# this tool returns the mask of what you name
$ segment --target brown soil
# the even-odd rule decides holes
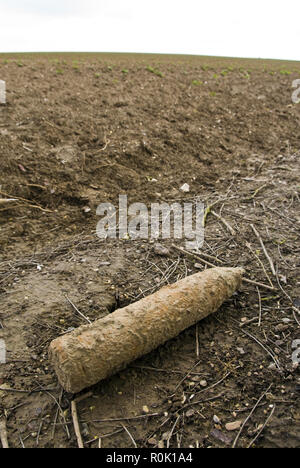
[[[226,430],[226,423],[246,420],[257,401],[261,399],[237,440],[237,446],[264,447],[300,447],[299,369],[292,362],[292,342],[299,338],[300,285],[299,280],[299,206],[300,106],[292,103],[292,81],[300,77],[300,63],[183,57],[88,55],[65,55],[0,56],[0,79],[7,81],[7,105],[0,108],[0,196],[19,199],[14,205],[0,206],[0,338],[7,342],[7,364],[0,364],[0,412],[6,416],[9,444],[13,447],[77,447],[70,411],[72,396],[61,390],[46,355],[52,339],[85,322],[69,301],[92,321],[199,270],[199,261],[170,248],[173,241],[160,241],[170,250],[167,257],[156,255],[153,241],[110,240],[103,243],[96,236],[96,206],[102,202],[118,203],[118,194],[127,194],[129,201],[147,203],[200,198],[218,214],[235,230],[234,236],[223,223],[210,212],[207,217],[203,253],[219,258],[224,266],[243,266],[251,280],[274,285],[273,291],[247,284],[215,314],[133,364],[123,372],[93,387],[90,395],[77,405],[85,447],[98,447],[100,436],[102,447],[133,447],[133,438],[138,447],[230,447],[239,432]],[[274,274],[251,225],[256,227],[275,266]],[[191,186],[190,194],[183,194],[179,188],[186,182]]]

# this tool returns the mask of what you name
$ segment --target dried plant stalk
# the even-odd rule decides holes
[[[0,205],[5,205],[18,201],[17,199],[4,199],[0,198]]]

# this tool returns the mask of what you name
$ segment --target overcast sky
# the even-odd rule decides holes
[[[300,60],[300,0],[141,0],[0,0],[0,52],[53,51],[81,51],[173,53],[246,57],[279,58],[283,59]]]

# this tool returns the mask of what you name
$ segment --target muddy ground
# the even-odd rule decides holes
[[[169,249],[166,256],[157,255],[154,241],[111,240],[102,241],[96,237],[97,205],[103,202],[118,204],[118,194],[127,194],[129,203],[195,200],[197,196],[212,210],[207,210],[205,242],[200,254],[210,255],[212,264],[245,267],[247,277],[263,285],[246,284],[215,314],[131,365],[121,373],[93,387],[77,405],[82,435],[86,447],[263,447],[300,447],[300,387],[297,346],[300,319],[299,242],[300,105],[292,103],[293,81],[300,78],[300,63],[212,58],[67,54],[63,55],[0,55],[0,78],[7,82],[7,105],[0,107],[0,197],[17,199],[11,205],[0,205],[0,336],[7,346],[7,362],[0,365],[0,415],[6,419],[8,440],[11,447],[77,447],[70,409],[71,396],[62,390],[48,361],[47,352],[49,341],[86,322],[76,310],[92,321],[157,290],[164,285],[206,268],[202,261],[171,249],[172,240],[159,241]],[[269,256],[269,261],[251,225],[255,227]],[[183,193],[179,187],[189,183],[190,193]],[[176,241],[176,246],[185,247],[184,241]],[[227,424],[237,422],[233,431]]]

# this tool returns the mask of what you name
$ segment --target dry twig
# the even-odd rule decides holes
[[[235,230],[232,227],[224,218],[215,212],[216,211],[211,210],[211,214],[217,218],[217,219],[221,221],[231,234],[233,236],[237,235],[236,234]]]
[[[268,261],[270,265],[271,270],[273,275],[276,277],[276,273],[273,261],[268,253],[260,235],[252,223],[250,225],[254,233],[260,242],[261,246]]]
[[[69,303],[80,316],[90,324],[93,323],[82,313],[81,313],[74,303],[67,297],[69,296],[65,296],[65,297]]]
[[[178,247],[174,244],[172,244],[172,248],[192,258],[194,258],[198,260],[202,263],[212,268],[216,268],[216,265],[213,264],[203,259],[198,255],[183,249],[183,248]],[[275,288],[265,284],[251,280],[247,278],[243,277],[242,281],[265,289],[272,290],[272,292]]]
[[[274,290],[274,287],[272,282],[267,272],[263,263],[256,253],[255,253],[251,247],[251,245],[247,242],[246,241],[246,246],[255,257],[261,266],[264,272],[266,277],[270,284],[270,285]]]
[[[180,415],[179,415],[176,420],[169,434],[167,442],[167,448],[171,447],[170,446],[170,441],[172,437],[176,426],[180,418]]]
[[[78,447],[81,449],[85,448],[84,447],[80,430],[78,418],[76,401],[74,399],[71,403],[71,408],[73,423],[76,436],[78,445]]]
[[[3,417],[0,420],[0,439],[2,444],[2,448],[7,449],[9,448],[7,436],[6,419],[7,418]]]
[[[136,443],[133,437],[127,427],[122,423],[121,424],[122,426],[130,438],[135,448],[138,448]]]
[[[18,201],[18,200],[14,198],[11,198],[7,199],[0,199],[0,206],[3,205],[5,205]]]
[[[259,431],[256,436],[250,443],[247,447],[247,448],[251,448],[251,447],[256,441],[260,436],[270,420],[271,420],[276,409],[276,405],[275,404],[270,414],[265,422]]]
[[[239,431],[236,437],[232,446],[232,448],[236,448],[238,441],[243,430],[249,420],[250,420],[256,409],[267,393],[268,393],[272,386],[272,383],[268,388],[260,397],[257,401],[247,418],[246,418]]]

